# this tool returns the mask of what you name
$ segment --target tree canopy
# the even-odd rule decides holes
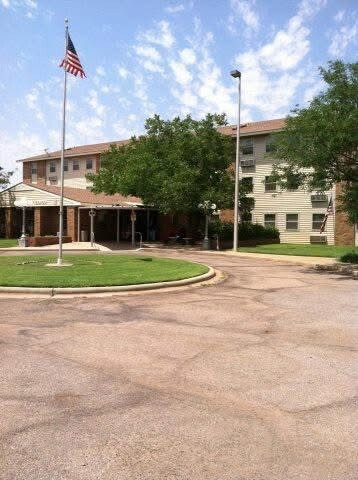
[[[0,166],[0,190],[2,190],[4,188],[9,184],[11,175],[14,173],[12,172],[8,172],[3,169],[4,168]]]
[[[358,167],[357,163],[358,131],[358,63],[345,64],[341,61],[329,62],[327,69],[320,68],[320,74],[327,85],[327,89],[315,97],[306,108],[296,108],[288,118],[285,129],[276,135],[275,140],[276,149],[275,156],[278,161],[274,168],[273,175],[283,188],[303,186],[311,190],[329,190],[335,184],[342,182],[341,209],[347,213],[352,224],[358,222]]]
[[[98,174],[87,175],[93,183],[93,191],[97,193],[102,192],[109,194],[120,193],[124,195],[132,195],[140,197],[146,205],[153,205],[163,213],[173,212],[182,213],[191,213],[198,210],[198,205],[207,200],[216,204],[218,208],[231,208],[233,203],[233,191],[234,187],[232,171],[230,167],[233,159],[234,145],[231,138],[220,133],[217,128],[226,124],[226,115],[207,115],[203,120],[195,120],[189,116],[182,119],[177,117],[172,120],[163,120],[158,114],[146,120],[145,135],[132,138],[128,144],[117,147],[112,145],[108,151],[101,155],[101,167]]]

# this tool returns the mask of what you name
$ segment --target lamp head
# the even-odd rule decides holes
[[[230,75],[234,78],[241,78],[241,72],[237,70],[232,70],[230,73]]]

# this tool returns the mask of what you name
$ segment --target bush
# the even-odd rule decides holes
[[[351,251],[353,252],[349,252],[341,256],[339,259],[341,262],[346,263],[358,264],[358,252]]]
[[[239,225],[239,240],[266,239],[279,239],[279,232],[276,228],[272,227],[266,227],[260,224],[244,223]],[[209,225],[209,230],[210,236],[218,235],[220,240],[231,240],[233,237],[233,232],[234,224],[231,222],[223,222],[216,220]]]

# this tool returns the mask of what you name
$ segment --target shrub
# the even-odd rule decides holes
[[[341,256],[339,259],[341,262],[346,263],[358,264],[358,252],[351,251],[353,252],[349,252]]]
[[[239,240],[264,239],[279,239],[279,232],[276,228],[272,227],[266,227],[260,224],[244,223],[239,225]],[[217,234],[220,240],[231,240],[233,237],[233,232],[234,224],[231,222],[221,222],[220,220],[216,220],[209,225],[209,230],[210,236]]]

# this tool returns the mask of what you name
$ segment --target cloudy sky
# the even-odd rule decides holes
[[[100,0],[0,0],[1,53],[0,98],[0,166],[16,168],[15,160],[22,157],[42,153],[44,148],[60,149],[62,73],[58,66],[63,54],[64,18],[69,17],[71,36],[86,72],[87,79],[69,78],[67,146],[126,138],[142,132],[145,118],[157,112],[167,118],[190,113],[197,119],[209,112],[225,112],[230,122],[235,122],[236,102],[236,84],[229,74],[231,69],[238,68],[242,71],[242,122],[283,117],[297,104],[303,105],[322,89],[318,74],[318,66],[326,64],[329,59],[356,60],[358,26],[357,3],[353,0]]]

